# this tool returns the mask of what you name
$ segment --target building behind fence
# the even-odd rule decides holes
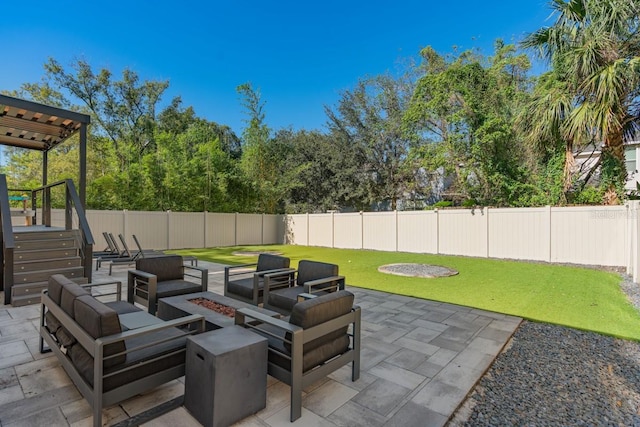
[[[131,235],[136,234],[146,249],[172,249],[284,243],[298,245],[455,255],[540,261],[558,263],[626,267],[628,273],[633,275],[636,282],[640,268],[638,247],[640,240],[638,222],[639,202],[634,201],[621,206],[459,209],[426,211],[306,214],[286,215],[159,212],[114,211],[88,211],[87,215],[96,243],[96,250],[103,249],[102,231],[121,234],[132,244]],[[56,211],[53,217],[54,222],[64,223],[63,211]]]

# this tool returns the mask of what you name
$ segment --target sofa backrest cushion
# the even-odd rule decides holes
[[[61,281],[62,285],[60,307],[71,317],[75,319],[74,304],[75,299],[81,296],[90,295],[90,294],[87,290],[63,276],[65,281]]]
[[[136,261],[136,269],[152,274],[157,276],[157,281],[159,282],[171,280],[179,280],[184,279],[183,260],[181,256],[177,255],[170,255],[166,256],[162,256],[149,258],[141,258]]]
[[[116,311],[89,295],[77,297],[74,303],[74,308],[76,316],[76,322],[81,327],[94,339],[114,335],[122,332],[120,321]],[[126,351],[125,342],[121,341],[112,344],[106,345],[103,351],[104,357]],[[104,367],[107,368],[117,364],[124,363],[126,356],[125,354],[105,360]]]
[[[296,285],[303,286],[306,282],[310,281],[338,275],[338,265],[328,263],[305,260],[301,260],[298,265],[298,271],[296,281]]]
[[[60,307],[61,301],[61,294],[64,282],[65,284],[71,281],[61,274],[51,275],[48,281],[48,289],[47,287],[49,297]]]
[[[350,291],[342,290],[300,302],[294,305],[289,321],[292,324],[307,329],[321,324],[330,320],[346,314],[350,312],[353,306],[354,296]],[[349,326],[345,327],[338,329],[305,344],[303,350],[306,353],[338,339],[345,337]],[[291,344],[285,343],[288,351],[291,351]],[[290,335],[286,339],[290,341]]]
[[[266,271],[280,269],[289,268],[290,264],[290,258],[277,255],[263,253],[259,255],[257,264],[256,271]]]

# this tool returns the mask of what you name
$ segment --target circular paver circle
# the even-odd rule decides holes
[[[458,271],[452,269],[447,267],[435,265],[411,263],[398,263],[394,264],[390,264],[381,266],[377,270],[383,273],[411,277],[432,278],[453,276],[458,274]]]

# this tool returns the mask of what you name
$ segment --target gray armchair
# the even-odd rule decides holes
[[[285,273],[281,272],[264,274],[264,308],[272,310],[288,315],[298,301],[300,294],[311,294],[318,296],[331,292],[344,289],[345,285],[345,278],[338,275],[338,265],[316,261],[300,260],[297,270],[290,270]]]
[[[268,338],[268,374],[291,386],[291,405],[290,420],[293,422],[301,416],[302,390],[330,373],[347,364],[352,363],[352,381],[358,380],[360,373],[360,333],[361,311],[359,307],[353,305],[354,295],[346,290],[340,291],[303,301],[295,305],[288,321],[269,317],[250,309],[240,309],[236,311],[235,322]]]
[[[232,298],[252,304],[257,306],[263,302],[264,275],[288,269],[290,265],[290,259],[286,257],[264,253],[259,255],[257,263],[224,267],[224,295]],[[255,268],[249,271],[246,269],[253,267]]]
[[[151,258],[140,258],[136,260],[136,270],[128,271],[128,278],[127,299],[130,304],[136,302],[148,307],[148,313],[155,315],[157,310],[158,298],[208,291],[208,269],[195,266],[184,266],[182,257],[178,255],[170,255]],[[191,278],[191,280],[185,280],[185,276]]]

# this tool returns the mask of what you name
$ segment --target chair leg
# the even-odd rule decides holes
[[[293,375],[291,387],[291,393],[290,406],[291,404],[290,413],[290,421],[293,422],[301,417],[302,397],[302,378],[295,378],[297,375]]]

